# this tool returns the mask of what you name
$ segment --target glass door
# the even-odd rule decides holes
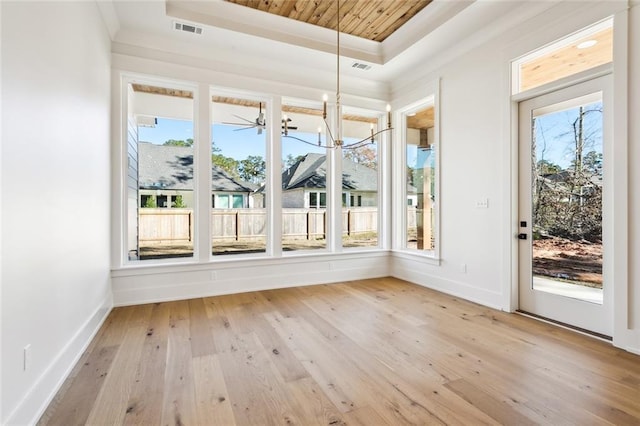
[[[519,104],[520,142],[519,259],[519,300],[520,310],[610,337],[612,327],[611,294],[603,266],[603,259],[606,252],[603,224],[606,155],[609,106],[605,99],[609,77],[601,77],[525,101]]]

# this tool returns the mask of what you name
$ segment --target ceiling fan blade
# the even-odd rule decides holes
[[[255,122],[251,120],[249,120],[235,114],[233,114],[233,116],[239,119],[248,123],[249,124],[255,124]]]
[[[221,124],[237,126],[255,126],[255,124],[242,123],[226,122],[221,122]]]
[[[245,127],[244,127],[232,130],[235,131],[233,132],[240,131],[250,129],[257,127],[258,126],[247,126]]]

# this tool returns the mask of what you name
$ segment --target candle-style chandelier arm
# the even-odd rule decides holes
[[[367,144],[375,142],[375,137],[391,129],[387,128],[376,132],[367,137],[355,142],[343,145],[343,148],[350,148],[355,147],[355,148],[366,145]]]
[[[335,146],[335,142],[336,142],[334,138],[331,130],[331,126],[328,123],[326,119],[326,113],[323,119],[324,125],[325,123],[326,132],[330,139],[333,146]]]
[[[309,142],[309,141],[287,134],[283,134],[283,137],[285,137],[299,141],[312,146],[317,147],[331,148],[332,147],[324,144]]]
[[[375,137],[387,131],[391,130],[391,128],[386,128],[376,132],[365,138],[358,141],[346,144],[340,145],[336,144],[336,142],[333,138],[331,134],[330,128],[325,119],[325,125],[327,126],[327,130],[331,143],[327,143],[323,144],[319,138],[316,143],[305,140],[291,135],[287,131],[281,136],[296,140],[315,147],[328,148],[335,148],[339,146],[343,149],[356,149],[367,145],[375,142]]]

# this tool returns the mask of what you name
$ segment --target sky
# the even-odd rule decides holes
[[[220,148],[220,154],[240,160],[246,158],[250,155],[258,155],[266,158],[266,131],[259,136],[256,129],[247,129],[237,126],[214,124],[212,128],[212,137],[215,147]],[[156,127],[139,127],[139,141],[148,142],[161,145],[169,139],[182,140],[193,138],[193,122],[171,119],[158,118]],[[326,149],[308,145],[292,139],[283,138],[283,155],[285,159],[289,153],[294,157],[311,152],[325,154]],[[289,131],[290,134],[312,142],[317,141],[317,134]],[[346,143],[350,140],[345,138]]]
[[[536,118],[536,144],[538,161],[543,158],[564,168],[568,168],[574,158],[573,150],[574,142],[571,124],[578,115],[578,107],[541,115]],[[248,129],[228,125],[214,124],[212,128],[212,136],[215,146],[221,149],[220,154],[240,160],[246,158],[250,155],[258,155],[266,158],[266,131],[259,136],[256,129]],[[158,123],[155,128],[139,127],[139,137],[140,141],[162,144],[169,139],[184,140],[193,137],[193,122],[187,121],[158,118]],[[583,128],[591,134],[595,132],[598,134],[585,149],[585,154],[592,150],[602,153],[602,114],[586,114]],[[311,152],[324,154],[326,149],[314,147],[292,139],[283,138],[283,159],[289,154],[295,157]],[[312,142],[317,140],[317,134],[313,134],[290,131],[291,134]],[[585,108],[602,108],[602,102],[587,104]]]
[[[536,118],[536,148],[538,160],[544,159],[552,163],[559,165],[563,168],[568,168],[574,159],[575,144],[572,125],[578,116],[578,107],[542,115]],[[585,134],[593,136],[587,142],[583,155],[592,150],[602,154],[602,113],[597,113],[585,114],[583,126]],[[584,106],[585,110],[596,108],[602,109],[602,102],[588,104]]]

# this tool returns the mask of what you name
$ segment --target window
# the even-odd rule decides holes
[[[216,92],[212,97],[212,193],[215,198],[212,211],[212,255],[259,253],[266,251],[266,215],[265,202],[266,190],[265,186],[266,160],[267,113],[266,102],[232,94],[224,96]]]
[[[342,189],[350,191],[349,206],[345,206],[347,198],[343,193],[342,226],[342,244],[344,248],[355,247],[378,247],[378,225],[379,221],[378,196],[379,189],[378,180],[378,150],[380,135],[374,136],[372,140],[362,140],[377,132],[379,124],[379,117],[370,111],[352,110],[346,108],[343,114],[343,136],[346,148],[342,149]],[[348,144],[358,143],[353,147],[348,147]]]
[[[243,200],[244,199],[243,195],[234,194],[233,196],[232,194],[233,200],[233,208],[245,208]]]
[[[127,151],[127,191],[128,195],[127,238],[128,260],[133,261],[139,260],[193,257],[193,191],[193,154],[193,92],[180,87],[166,87],[142,83],[128,84]],[[171,209],[171,192],[181,194],[183,209]]]
[[[405,232],[405,248],[410,250],[435,251],[436,223],[436,164],[435,123],[434,116],[435,110],[433,105],[424,105],[405,114],[405,157],[406,161],[405,176],[406,221]]]
[[[512,93],[519,93],[611,62],[613,58],[613,21],[609,19],[535,51],[513,62],[514,87]]]
[[[196,95],[194,85],[160,82],[152,77],[133,77],[128,80],[127,163],[127,214],[122,235],[128,260],[195,258],[201,263],[209,259],[207,244],[213,258],[225,255],[267,253],[280,256],[282,252],[327,250],[329,240],[337,252],[340,247],[378,247],[378,232],[380,224],[378,138],[369,140],[368,135],[374,134],[383,113],[344,108],[340,131],[345,144],[365,138],[363,144],[354,149],[327,147],[327,129],[323,120],[323,102],[272,98],[228,89],[211,89],[207,96]],[[281,174],[282,187],[277,189],[274,199],[279,205],[267,204],[270,190],[266,174],[268,170]],[[267,164],[280,147],[281,164]],[[209,210],[196,200],[196,193],[211,203]],[[195,97],[198,101],[199,123],[194,127]],[[278,232],[278,242],[268,238],[271,228]],[[328,118],[334,132],[336,115],[329,112]],[[267,145],[271,140],[281,140],[281,147]],[[196,127],[202,140],[195,140],[193,132]],[[282,138],[272,134],[274,130],[282,133]],[[274,226],[273,219],[281,222],[282,226]],[[274,105],[282,105],[278,111],[272,111]],[[274,211],[280,216],[270,219]]]
[[[324,144],[324,125],[322,121],[322,110],[320,105],[304,105],[304,102],[292,102],[283,104],[282,131],[290,137],[282,137],[282,251],[326,249],[327,222],[327,149],[301,142],[295,137],[308,141],[316,141],[321,137]]]
[[[157,198],[157,206],[160,208],[164,208],[168,207],[168,197],[165,195],[159,195],[155,198]]]
[[[309,192],[309,208],[326,208],[326,192]]]

